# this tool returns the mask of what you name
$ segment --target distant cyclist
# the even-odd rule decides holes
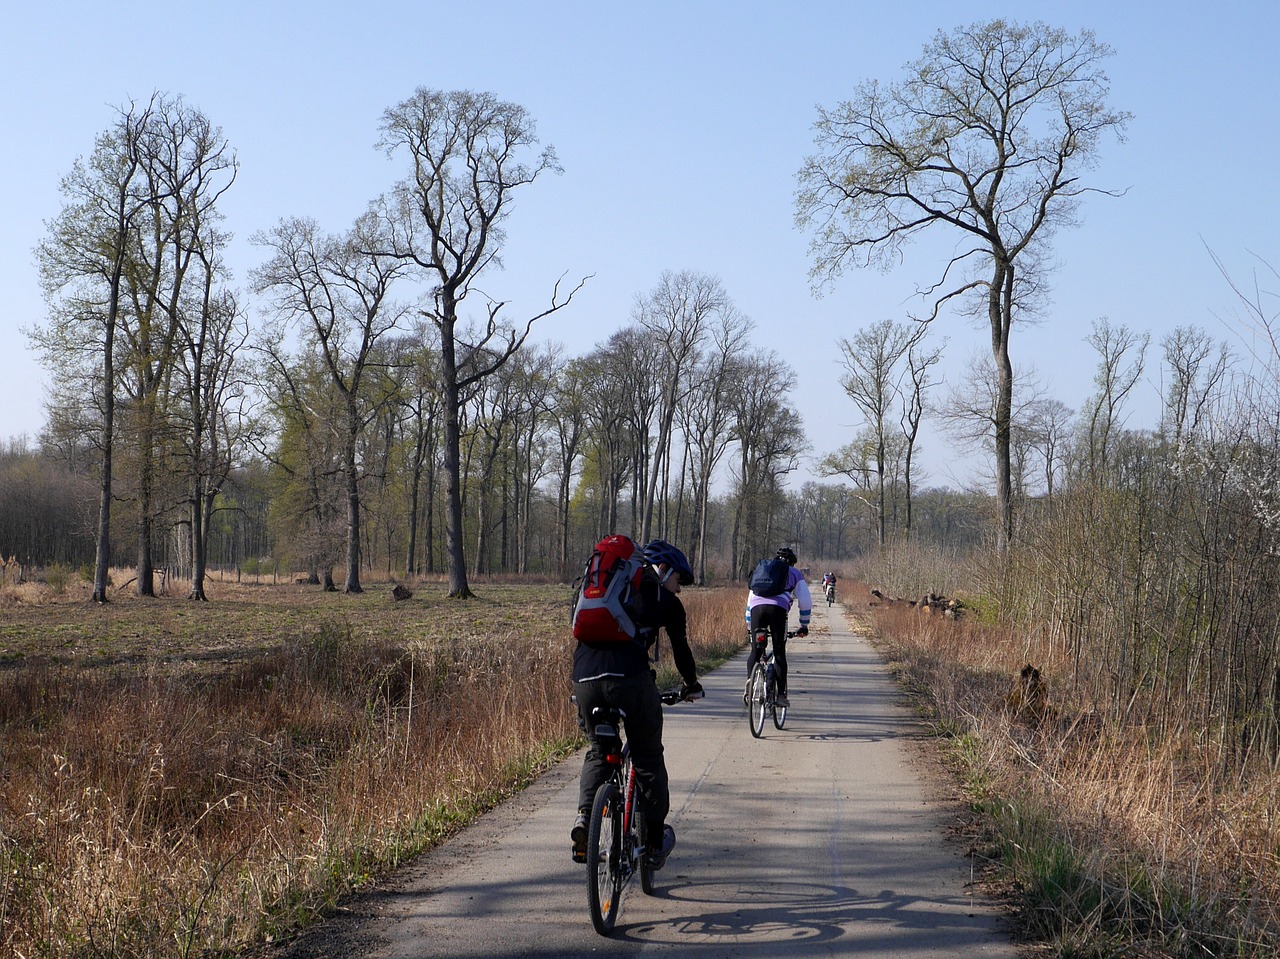
[[[800,626],[797,635],[806,637],[811,616],[812,601],[808,585],[801,571],[795,568],[797,557],[792,547],[782,546],[775,555],[787,564],[786,577],[781,591],[774,595],[759,595],[749,589],[747,608],[751,636],[760,628],[767,628],[772,639],[778,686],[775,702],[780,706],[789,706],[787,681],[786,636],[789,611],[793,601],[798,604]],[[753,642],[747,664],[747,674],[749,678],[758,658],[758,650]]]
[[[663,724],[662,702],[649,661],[648,651],[658,639],[658,629],[664,629],[670,641],[675,664],[684,682],[684,695],[701,695],[695,660],[687,640],[686,613],[678,593],[695,578],[683,551],[662,540],[654,540],[642,549],[645,566],[635,616],[638,630],[635,642],[598,644],[576,643],[573,665],[574,690],[581,728],[588,731],[592,707],[613,705],[625,711],[625,728],[642,796],[651,844],[646,853],[653,869],[661,869],[675,844],[675,831],[665,823],[670,804],[668,777],[663,754],[662,730]],[[571,831],[573,861],[587,862],[588,818],[597,788],[608,778],[609,768],[593,741],[588,749],[581,772],[578,814]]]

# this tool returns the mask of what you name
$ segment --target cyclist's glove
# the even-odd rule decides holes
[[[798,637],[805,637],[808,635],[809,631],[807,626],[801,626],[797,633]]]
[[[681,698],[686,700],[702,698],[705,694],[701,683],[695,681],[694,683],[683,685],[681,691]]]

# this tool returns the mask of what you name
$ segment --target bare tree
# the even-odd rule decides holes
[[[86,164],[78,160],[59,186],[66,201],[58,216],[48,225],[48,235],[35,250],[49,313],[47,324],[29,333],[53,377],[55,388],[68,396],[67,409],[79,409],[83,404],[74,401],[85,394],[92,396],[100,418],[93,426],[100,454],[96,552],[93,602],[108,602],[107,586],[111,560],[110,521],[113,493],[117,375],[115,339],[119,323],[125,272],[136,222],[149,202],[139,143],[142,128],[149,122],[153,102],[141,107],[132,103],[120,109],[116,123],[97,138],[94,151]]]
[[[534,123],[522,106],[498,100],[492,94],[463,91],[445,92],[419,88],[413,96],[384,112],[380,144],[389,155],[406,152],[412,172],[377,208],[390,227],[389,253],[415,266],[430,287],[435,306],[425,312],[440,331],[442,386],[444,405],[444,462],[446,477],[449,596],[469,597],[463,536],[459,416],[461,391],[499,368],[522,346],[534,322],[568,305],[585,280],[561,300],[559,283],[554,287],[549,307],[530,316],[519,329],[502,321],[504,303],[489,301],[480,328],[469,336],[459,329],[459,309],[485,268],[497,263],[512,191],[531,183],[544,172],[560,170],[553,150],[548,147],[526,164],[524,155],[538,146]]]
[[[773,351],[762,351],[744,361],[739,390],[732,397],[733,437],[738,445],[737,481],[731,544],[731,571],[734,576],[744,576],[756,554],[762,555],[774,530],[774,519],[781,500],[781,481],[786,474],[794,470],[806,446],[801,418],[788,404],[789,392],[794,373]]]
[[[560,575],[567,576],[569,571],[568,551],[569,547],[571,497],[576,466],[580,457],[587,427],[587,366],[584,360],[574,359],[558,368],[551,400],[551,410],[558,453],[557,538],[557,562]]]
[[[1080,196],[1091,191],[1079,177],[1095,160],[1103,134],[1121,134],[1130,114],[1108,110],[1109,80],[1100,65],[1113,51],[1087,30],[1075,36],[1039,23],[1027,27],[1000,19],[936,35],[920,59],[906,67],[906,79],[891,85],[864,83],[852,99],[818,113],[816,143],[820,151],[805,162],[798,176],[797,223],[812,230],[813,277],[820,285],[832,281],[848,267],[892,263],[905,243],[923,230],[937,224],[957,231],[968,240],[947,264],[932,291],[935,311],[953,298],[971,293],[986,307],[996,382],[993,416],[999,552],[1007,551],[1013,532],[1010,469],[1013,379],[1009,337],[1024,301],[1044,270],[1044,247],[1057,227],[1071,224]]]
[[[858,331],[852,339],[841,338],[837,342],[841,352],[844,371],[840,381],[846,393],[865,417],[872,436],[877,493],[878,541],[883,546],[886,541],[885,477],[891,412],[900,397],[898,366],[911,347],[913,330],[907,325],[887,319]]]
[[[208,551],[207,537],[215,502],[244,445],[246,425],[245,406],[246,392],[238,370],[239,356],[249,334],[246,318],[234,296],[225,290],[215,294],[212,256],[204,251],[204,291],[199,303],[180,328],[182,347],[178,356],[180,392],[187,394],[183,441],[188,474],[191,581],[190,599],[204,601]]]
[[[1062,467],[1062,457],[1070,436],[1074,411],[1059,400],[1042,397],[1027,405],[1024,429],[1027,437],[1028,444],[1038,452],[1042,464],[1045,494],[1048,500],[1052,501],[1057,484],[1057,478]]]
[[[949,428],[951,440],[963,449],[992,453],[994,445],[994,424],[998,411],[997,378],[993,374],[991,355],[979,354],[971,359],[965,375],[952,385],[939,415],[941,421]],[[1011,469],[1011,494],[1016,491],[1020,500],[1027,486],[1026,466],[1030,462],[1027,453],[1036,436],[1028,428],[1035,411],[1045,398],[1046,388],[1035,368],[1013,368],[1013,380],[1020,390],[1012,411],[1010,429],[1010,463],[1018,466],[1017,470]]]
[[[682,407],[686,446],[691,451],[694,477],[695,541],[693,565],[700,584],[706,582],[707,539],[710,510],[710,493],[714,474],[732,439],[733,394],[742,388],[745,358],[750,345],[747,337],[751,324],[747,318],[735,312],[722,314],[712,332],[712,346],[693,371],[689,401]]]
[[[1108,465],[1111,440],[1120,425],[1121,412],[1126,399],[1141,377],[1145,363],[1145,353],[1149,343],[1149,334],[1140,334],[1123,325],[1114,326],[1104,317],[1095,322],[1087,340],[1099,354],[1099,363],[1095,376],[1096,393],[1086,404],[1084,429],[1085,457],[1089,475],[1099,482]]]
[[[1181,325],[1162,340],[1163,355],[1170,372],[1170,380],[1166,389],[1162,429],[1175,448],[1180,447],[1184,439],[1197,434],[1208,410],[1219,395],[1232,365],[1231,351],[1225,343],[1215,343],[1204,331]]]
[[[883,442],[870,427],[863,427],[851,442],[823,457],[818,466],[818,473],[823,476],[843,476],[853,482],[852,488],[846,487],[852,496],[865,506],[869,518],[868,531],[874,528],[878,534],[867,543],[876,542],[883,543],[878,531],[883,528],[882,514],[884,509],[879,480],[883,450],[879,448]]]
[[[943,347],[925,347],[922,341],[926,327],[921,324],[913,336],[908,349],[906,377],[910,382],[910,389],[903,391],[904,395],[901,422],[905,442],[903,478],[904,482],[906,511],[904,532],[905,538],[910,539],[913,521],[913,466],[918,436],[925,409],[925,392],[935,384],[929,378],[929,370],[939,363],[942,357]]]
[[[660,362],[655,378],[658,384],[657,431],[644,495],[640,534],[647,542],[653,530],[656,493],[663,463],[670,463],[674,421],[678,407],[691,390],[690,374],[716,318],[736,312],[718,278],[690,271],[665,271],[653,290],[637,300],[635,320],[648,334],[647,341]],[[658,532],[665,537],[670,531],[663,527]]]
[[[436,453],[439,442],[439,424],[442,408],[439,386],[438,352],[433,347],[430,334],[434,327],[424,321],[417,325],[413,334],[396,345],[401,356],[398,363],[399,403],[401,410],[401,426],[407,444],[408,524],[405,569],[408,576],[423,570],[433,571],[434,482]],[[418,535],[420,527],[425,531],[425,545],[420,549]],[[420,551],[425,555],[425,564],[418,561]]]
[[[335,237],[322,234],[314,220],[285,219],[269,232],[254,238],[274,254],[253,276],[257,290],[272,295],[277,315],[287,324],[299,324],[307,343],[314,349],[343,403],[342,422],[331,426],[340,438],[346,493],[347,543],[345,592],[362,593],[360,578],[361,550],[360,467],[356,453],[361,433],[372,415],[363,383],[382,341],[398,328],[407,310],[389,300],[392,284],[405,271],[400,259],[376,252],[383,244],[377,233],[379,221],[365,215],[347,235]],[[268,338],[284,337],[268,331]]]

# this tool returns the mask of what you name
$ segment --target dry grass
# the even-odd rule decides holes
[[[140,600],[121,590],[117,602],[96,608],[70,587],[60,596],[6,592],[0,634],[0,726],[4,768],[0,785],[0,954],[10,956],[111,957],[227,954],[287,933],[331,905],[339,896],[427,847],[521,785],[580,742],[568,691],[568,587],[480,583],[476,601],[448,601],[443,584],[417,583],[413,599],[393,604],[384,582],[355,597],[298,587],[214,584],[206,605],[170,598]],[[729,654],[741,642],[741,591],[686,591],[699,657],[706,661]]]
[[[869,595],[849,593],[853,608],[868,622],[882,650],[948,741],[969,791],[989,827],[988,849],[1016,886],[1028,935],[1063,956],[1273,956],[1280,942],[1280,777],[1270,770],[1242,770],[1224,777],[1232,751],[1189,728],[1176,737],[1161,736],[1070,698],[1070,668],[1037,642],[972,617],[955,622],[899,606],[868,606]],[[1035,663],[1044,678],[1048,697],[1031,709],[1017,691],[1019,670],[1027,662]]]

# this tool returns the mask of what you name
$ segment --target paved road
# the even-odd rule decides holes
[[[970,865],[943,832],[949,811],[935,799],[913,716],[895,701],[895,691],[870,647],[849,631],[842,615],[822,604],[815,608],[815,634],[789,644],[791,709],[783,732],[767,724],[763,740],[752,739],[741,699],[746,654],[704,680],[707,699],[667,709],[665,738],[678,846],[657,878],[657,895],[648,898],[633,883],[612,940],[597,936],[587,914],[584,869],[570,861],[568,831],[575,806],[580,757],[570,758],[502,808],[399,874],[391,887],[357,900],[343,915],[293,945],[289,959],[321,956],[396,959],[555,957],[560,959],[666,950],[693,957],[890,957],[904,959],[1016,956],[995,908],[969,891]]]

